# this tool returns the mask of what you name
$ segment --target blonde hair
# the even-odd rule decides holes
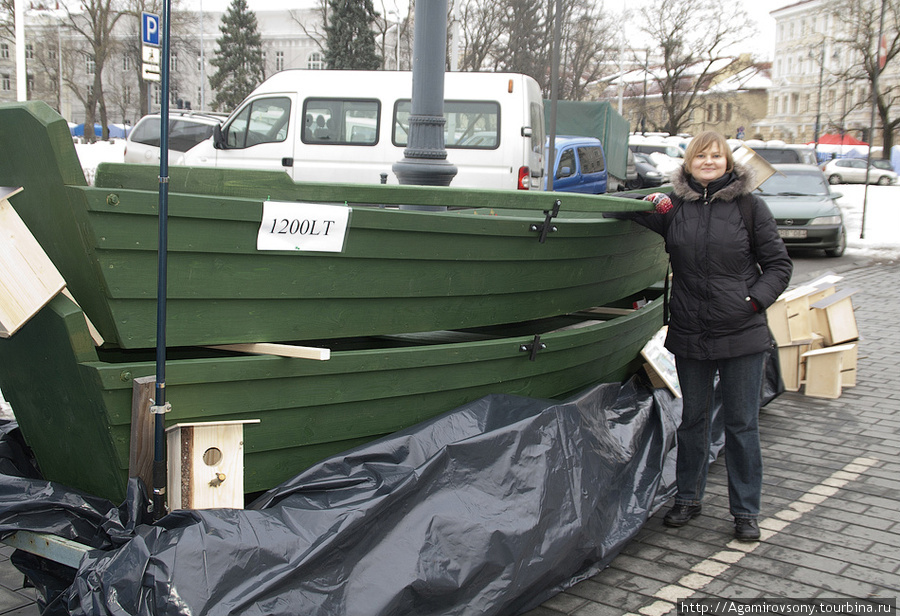
[[[689,162],[698,154],[708,149],[713,146],[718,146],[719,152],[726,157],[726,173],[731,172],[734,168],[734,160],[731,149],[728,144],[724,136],[714,131],[706,131],[694,137],[689,143],[685,152],[685,170],[689,172]]]

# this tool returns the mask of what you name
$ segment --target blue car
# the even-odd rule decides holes
[[[604,151],[600,139],[588,137],[556,136],[555,149],[553,191],[601,194],[608,192],[608,176]],[[545,149],[547,161],[549,159],[549,138]],[[547,180],[544,179],[544,190],[547,190]]]

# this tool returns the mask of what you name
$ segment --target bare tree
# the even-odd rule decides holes
[[[732,4],[726,11],[721,6],[701,0],[656,0],[640,11],[643,21],[641,29],[651,43],[644,58],[636,54],[635,61],[648,74],[652,92],[661,98],[661,122],[654,127],[676,135],[689,123],[691,113],[701,104],[699,94],[706,88],[717,71],[734,60],[726,52],[730,46],[746,39],[754,33],[745,11]]]
[[[879,35],[882,3],[869,0],[844,0],[827,5],[827,9],[842,26],[835,38],[835,43],[845,47],[851,55],[848,63],[836,76],[846,83],[861,79],[867,83],[869,92],[875,91],[876,78],[878,86],[875,95],[876,112],[882,126],[883,140],[883,156],[888,157],[894,144],[894,134],[900,127],[900,84],[894,79],[877,79],[887,71],[896,72],[900,53],[900,2],[896,0],[885,0],[884,5],[884,45],[879,52]],[[868,109],[872,102],[871,95],[856,104]],[[884,63],[882,68],[879,63],[880,58]]]
[[[83,0],[78,13],[67,9],[68,27],[82,37],[84,45],[81,49],[81,57],[94,81],[86,90],[81,83],[76,83],[78,73],[74,71],[64,71],[64,80],[85,107],[85,139],[92,142],[95,138],[94,127],[96,115],[99,111],[103,139],[108,139],[108,118],[106,102],[104,95],[103,72],[108,60],[117,50],[117,42],[111,34],[122,14],[113,0]]]
[[[501,3],[488,2],[477,0],[459,1],[463,1],[460,7],[460,20],[462,27],[462,46],[459,66],[460,70],[476,71],[494,67],[491,61],[494,43],[498,35],[500,27],[500,14],[502,7]]]
[[[462,70],[503,70],[527,74],[536,79],[547,97],[551,91],[550,75],[556,0],[470,0],[462,5],[460,19],[464,27],[462,60],[460,66]],[[599,78],[605,71],[614,35],[611,18],[590,0],[561,0],[560,97],[572,100],[583,100],[588,94],[588,86]]]
[[[560,54],[561,62],[561,81],[559,91],[561,99],[577,101],[582,100],[588,95],[588,87],[599,79],[608,69],[613,51],[615,35],[615,25],[611,16],[603,10],[603,6],[597,6],[587,0],[569,0],[565,20],[565,34],[562,38]]]

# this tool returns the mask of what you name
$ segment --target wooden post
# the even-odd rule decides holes
[[[144,482],[149,491],[152,485],[152,467],[154,455],[154,418],[150,410],[156,380],[154,376],[133,378],[132,412],[129,457],[129,477],[140,477]]]

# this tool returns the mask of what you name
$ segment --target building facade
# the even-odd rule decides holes
[[[858,66],[860,61],[853,53],[847,41],[851,21],[835,10],[835,4],[829,0],[805,0],[771,12],[777,24],[771,87],[768,96],[768,109],[765,117],[754,125],[754,130],[763,139],[779,139],[786,142],[803,143],[815,142],[825,134],[835,135],[846,134],[864,141],[880,142],[882,132],[877,116],[873,135],[869,135],[871,120],[871,84]],[[882,90],[898,82],[897,62],[887,65],[881,76]]]
[[[86,40],[69,26],[69,17],[62,10],[28,10],[26,14],[25,42],[28,99],[44,100],[71,123],[82,123],[85,117],[84,100],[89,89],[93,87],[96,64]],[[174,13],[170,48],[170,107],[207,110],[215,95],[209,85],[209,76],[216,70],[210,62],[215,56],[223,13],[219,12]],[[103,88],[109,123],[132,125],[143,115],[159,110],[161,91],[158,82],[146,82],[149,88],[147,108],[141,108],[141,55],[140,24],[135,17],[125,16],[118,21],[113,33],[110,53],[102,72]],[[312,33],[321,19],[314,9],[255,12],[262,41],[267,76],[289,68],[325,69],[324,54]],[[11,36],[0,39],[0,102],[15,101],[17,93],[15,43]],[[100,121],[99,113],[95,113],[95,121]]]

